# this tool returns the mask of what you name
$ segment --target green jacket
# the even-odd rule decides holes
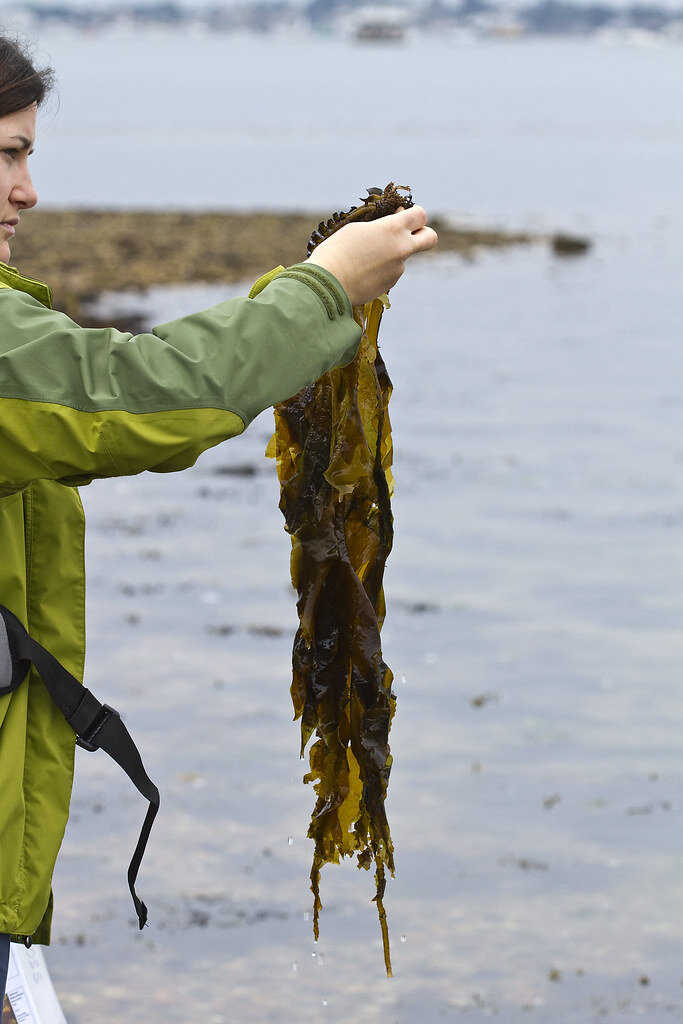
[[[180,470],[192,465],[201,452],[242,431],[260,411],[291,396],[325,372],[354,358],[360,336],[347,296],[334,277],[317,267],[299,265],[262,278],[248,298],[233,299],[135,337],[112,329],[84,329],[52,308],[49,288],[0,263],[0,600],[23,621],[30,634],[82,680],[84,661],[84,515],[76,486],[101,477]],[[0,931],[48,943],[52,910],[51,878],[67,820],[73,773],[75,737],[33,670],[16,692],[0,699]]]

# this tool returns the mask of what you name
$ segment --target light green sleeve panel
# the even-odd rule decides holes
[[[99,477],[131,475],[147,470],[163,472],[181,470],[192,465],[203,451],[244,431],[243,421],[233,412],[208,408],[148,413],[131,413],[124,411],[86,412],[63,405],[18,399],[0,399],[2,440],[0,448],[0,496],[19,490],[36,479],[50,479],[73,485],[84,485]]]
[[[288,398],[335,366],[344,365],[354,357],[360,337],[347,297],[334,278],[319,268],[300,266],[284,271],[253,298],[234,299],[135,336],[110,329],[85,329],[21,291],[0,290],[0,493],[13,491],[36,479],[51,479],[80,484],[96,477],[182,469],[194,463],[200,452],[240,432],[262,409]]]

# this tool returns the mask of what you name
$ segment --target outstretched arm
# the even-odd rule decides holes
[[[253,299],[235,298],[134,336],[111,329],[81,328],[62,313],[47,308],[33,296],[10,288],[0,290],[0,495],[17,491],[35,479],[53,479],[77,485],[98,477],[183,469],[192,464],[202,451],[238,433],[262,410],[289,397],[333,368],[348,363],[355,355],[361,334],[344,291],[322,268],[299,266],[276,278]]]

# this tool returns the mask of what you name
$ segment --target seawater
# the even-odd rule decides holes
[[[634,47],[577,41],[480,42],[461,46],[448,37],[417,37],[398,47],[367,47],[321,36],[268,37],[140,32],[79,38],[67,33],[41,38],[41,51],[57,68],[61,93],[59,114],[45,116],[34,169],[46,203],[53,205],[196,208],[209,207],[328,209],[328,205],[346,207],[364,187],[392,179],[413,185],[417,199],[434,211],[507,222],[539,219],[557,228],[565,220],[593,228],[602,224],[641,225],[683,210],[677,181],[683,155],[681,45]]]
[[[124,870],[143,810],[124,780],[97,756],[79,756],[74,809],[56,877],[55,943],[48,960],[71,1024],[145,1020],[425,1022],[452,1019],[579,1023],[606,1016],[660,1023],[680,1015],[683,900],[680,853],[683,470],[680,321],[682,122],[680,48],[530,41],[460,45],[449,39],[415,39],[396,49],[367,49],[327,38],[268,39],[119,34],[82,41],[69,34],[42,40],[62,79],[61,110],[44,118],[34,172],[50,205],[343,208],[366,186],[401,179],[435,213],[512,226],[583,230],[595,243],[586,257],[560,260],[544,245],[480,255],[472,264],[446,254],[417,259],[394,292],[381,339],[395,387],[391,408],[396,452],[396,542],[386,571],[385,656],[395,672],[399,708],[392,732],[394,763],[388,807],[397,853],[397,875],[386,891],[396,977],[385,980],[371,878],[350,865],[323,873],[321,942],[312,944],[307,879],[311,850],[304,836],[313,796],[304,786],[288,691],[294,609],[274,469],[262,456],[273,425],[267,412],[240,438],[207,454],[186,474],[98,482],[82,492],[89,521],[88,685],[123,710],[165,799],[138,886],[150,907],[150,927],[139,935],[130,924]],[[154,289],[141,300],[150,321],[168,320],[229,293],[213,288]]]

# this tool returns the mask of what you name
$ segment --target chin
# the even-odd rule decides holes
[[[5,241],[5,243],[0,244],[0,262],[9,263],[11,259],[11,254],[9,245]]]

